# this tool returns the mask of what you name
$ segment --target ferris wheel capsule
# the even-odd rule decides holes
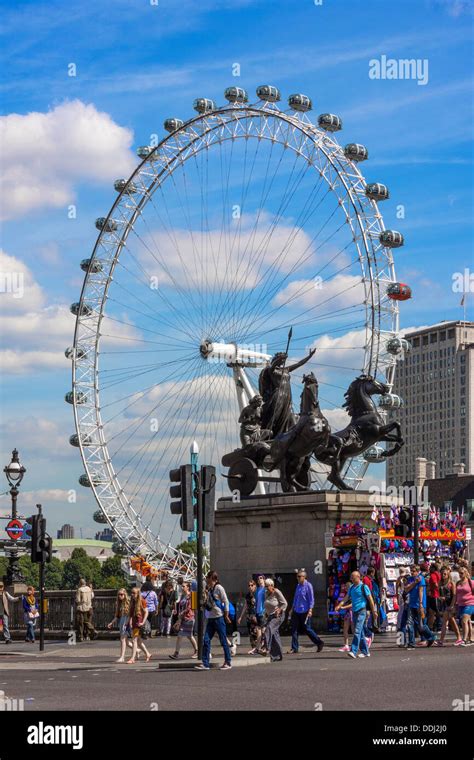
[[[269,85],[262,85],[257,88],[256,93],[258,98],[263,101],[270,102],[278,102],[281,98],[280,90],[276,87]]]
[[[393,230],[385,230],[380,234],[379,239],[382,244],[387,247],[394,248],[400,247],[404,245],[404,236],[400,232]]]
[[[108,219],[104,217],[100,217],[95,220],[95,225],[98,230],[109,232],[116,231],[118,228],[118,222],[113,219]]]
[[[86,258],[86,259],[81,260],[80,267],[82,271],[87,272],[89,271],[93,273],[100,273],[103,269],[103,265],[101,261],[97,259]]]
[[[248,102],[248,96],[246,90],[242,88],[234,86],[226,88],[224,96],[229,102],[234,103],[244,103]]]
[[[74,391],[70,391],[65,394],[65,401],[70,404],[76,403],[77,404],[83,404],[87,402],[87,395],[82,392],[78,391],[74,401]]]
[[[174,132],[183,127],[184,121],[180,119],[176,118],[169,118],[164,121],[164,129],[170,133]]]
[[[90,479],[86,474],[82,474],[78,479],[79,484],[85,487],[91,487],[92,485],[97,486],[104,482],[100,477],[93,477]]]
[[[371,200],[381,201],[385,200],[389,198],[389,191],[386,185],[379,183],[371,183],[366,185],[365,193]]]
[[[393,337],[387,342],[386,346],[387,352],[393,355],[398,355],[403,352],[407,352],[411,349],[411,345],[407,339],[397,337]]]
[[[336,115],[330,113],[327,113],[319,115],[318,120],[318,124],[320,128],[330,132],[334,132],[338,131],[342,129],[342,120]]]
[[[82,359],[86,357],[86,351],[82,347],[78,346],[75,348],[71,346],[67,347],[64,353],[67,359],[74,359],[78,360]]]
[[[70,311],[73,315],[78,316],[89,316],[92,312],[92,308],[83,302],[82,306],[78,301],[70,305]]]
[[[351,160],[355,162],[360,162],[364,161],[368,159],[368,149],[364,145],[360,144],[352,143],[348,143],[344,148],[344,155]]]
[[[387,288],[386,292],[389,298],[393,300],[399,301],[403,301],[411,299],[412,295],[412,290],[407,284],[399,282],[395,282],[390,284]]]
[[[210,99],[206,98],[198,98],[194,100],[193,105],[194,110],[201,114],[204,114],[211,111],[216,110],[216,105],[214,101]]]
[[[303,94],[293,94],[289,96],[288,101],[289,107],[296,111],[303,112],[311,111],[312,107],[312,103],[311,99],[307,96]]]
[[[137,194],[138,189],[133,182],[129,182],[125,179],[121,178],[122,179],[117,179],[114,183],[114,189],[118,192],[124,192],[129,195]]]
[[[136,150],[137,156],[142,159],[146,159],[153,151],[155,149],[151,146],[145,145],[143,146],[139,146]]]
[[[364,460],[370,463],[378,463],[385,460],[385,450],[382,446],[378,445],[373,445],[366,450],[363,454]]]
[[[69,441],[70,445],[77,448],[80,444],[79,443],[79,438],[78,434],[74,434],[70,436]],[[83,446],[88,446],[92,444],[92,439],[90,438],[91,437],[86,435],[82,435],[81,440]]]
[[[396,394],[388,393],[382,396],[381,395],[378,403],[379,407],[387,409],[397,409],[402,407],[404,402],[402,398]]]

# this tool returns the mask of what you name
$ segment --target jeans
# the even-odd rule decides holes
[[[292,652],[297,652],[299,647],[298,637],[300,632],[306,634],[315,645],[319,645],[322,644],[322,640],[312,628],[312,622],[307,612],[298,613],[293,611],[291,618],[291,630],[292,634],[291,647]]]
[[[367,655],[369,653],[364,632],[366,617],[366,607],[360,610],[352,612],[352,622],[354,634],[351,646],[351,650],[354,655],[358,655],[359,647],[362,653]]]
[[[401,613],[399,629],[403,636],[403,644],[406,645],[409,643],[409,634],[407,629],[408,613],[408,609],[406,605],[405,605]]]
[[[28,620],[26,623],[26,640],[28,640],[34,642],[35,640],[35,622],[37,622],[33,619],[34,620]]]
[[[422,639],[423,640],[431,641],[436,639],[436,635],[431,631],[426,622],[421,620],[420,611],[419,609],[410,607],[408,613],[407,625],[408,633],[408,642],[412,647],[415,643],[415,626],[418,630]]]
[[[224,651],[225,661],[227,664],[231,664],[231,655],[226,635],[226,623],[223,616],[215,618],[208,618],[203,643],[202,662],[206,667],[210,666],[211,641],[215,634],[217,633],[221,645]]]
[[[11,640],[11,635],[9,629],[9,617],[6,613],[3,616],[3,632],[5,641]]]

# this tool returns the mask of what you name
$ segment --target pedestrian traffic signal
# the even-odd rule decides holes
[[[413,519],[412,508],[404,507],[400,509],[398,517],[399,521],[399,525],[395,525],[395,535],[397,536],[406,538],[412,536],[413,530]]]
[[[216,470],[214,466],[208,465],[203,465],[201,468],[201,480],[203,492],[202,496],[203,514],[203,531],[208,532],[214,531],[215,498],[216,482]]]
[[[192,465],[189,464],[170,471],[169,476],[171,482],[178,484],[170,486],[170,496],[172,500],[170,506],[171,513],[175,515],[181,515],[180,526],[183,531],[192,531],[194,528],[194,523],[195,517],[194,513],[193,494],[194,490]]]

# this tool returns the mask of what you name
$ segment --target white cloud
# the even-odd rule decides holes
[[[11,114],[0,118],[0,138],[2,145],[2,172],[3,198],[2,219],[9,219],[18,217],[30,211],[64,206],[75,201],[75,183],[85,180],[96,182],[110,182],[121,174],[129,175],[135,164],[130,149],[133,136],[131,131],[116,124],[107,113],[97,111],[94,105],[76,100],[64,103],[45,113],[33,112],[25,115]]]
[[[30,270],[23,262],[0,249],[0,308],[3,314],[11,314],[15,315],[26,310],[40,308],[45,303],[45,296],[40,286],[36,283]]]
[[[274,301],[275,305],[286,305],[290,307],[300,308],[309,307],[317,314],[318,304],[327,309],[335,310],[363,303],[365,298],[364,290],[360,275],[339,274],[322,281],[308,280],[296,280],[291,282],[276,295]]]

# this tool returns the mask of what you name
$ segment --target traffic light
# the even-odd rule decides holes
[[[203,531],[208,532],[214,531],[215,500],[216,470],[214,466],[210,465],[203,465],[201,468],[201,479],[203,491],[202,497],[203,513]]]
[[[48,534],[44,533],[40,540],[40,544],[42,555],[42,561],[50,563],[52,559],[52,552],[53,542],[52,537]]]
[[[169,476],[171,482],[178,484],[170,486],[170,496],[172,500],[170,506],[171,513],[175,515],[181,515],[180,526],[183,531],[192,531],[194,528],[194,513],[193,494],[194,490],[192,465],[189,464],[170,471]]]
[[[36,563],[41,561],[41,557],[40,555],[41,551],[39,547],[40,527],[40,519],[42,519],[38,513],[29,517],[26,521],[24,527],[24,535],[29,543],[31,561]]]
[[[397,536],[406,538],[412,536],[413,530],[413,518],[412,509],[408,507],[401,508],[398,516],[399,520],[399,524],[395,526],[395,535]]]

